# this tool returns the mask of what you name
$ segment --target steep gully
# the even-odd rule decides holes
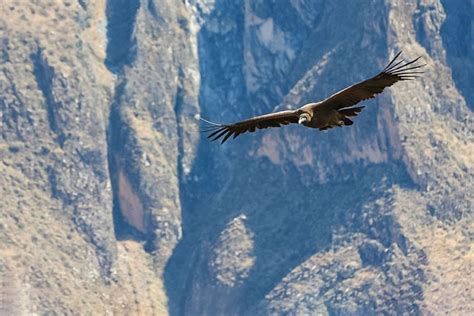
[[[147,6],[136,0],[124,0],[122,1],[108,1],[107,6],[107,55],[105,62],[108,69],[116,75],[116,85],[109,112],[108,138],[108,164],[113,193],[113,209],[114,229],[117,240],[123,240],[130,239],[145,242],[145,250],[151,253],[156,250],[156,228],[154,222],[150,218],[150,213],[147,206],[146,197],[137,189],[140,185],[141,177],[140,171],[131,166],[130,153],[136,150],[134,141],[129,141],[137,136],[126,121],[122,107],[127,89],[127,79],[126,69],[136,60],[137,52],[137,40],[135,34],[137,19],[137,14],[144,10],[157,20],[161,21],[153,1],[148,1]],[[185,75],[182,69],[177,69],[178,83],[174,98],[174,116],[176,120],[175,127],[178,135],[176,146],[178,150],[177,162],[177,175],[180,180],[183,173],[184,139],[180,121],[182,115],[184,99],[183,83]]]
[[[127,211],[130,218],[134,218],[136,223],[143,223],[143,214],[139,199],[129,182],[128,175],[122,166],[124,151],[125,138],[120,108],[120,101],[123,96],[126,80],[124,76],[124,67],[132,63],[136,55],[136,40],[134,36],[134,31],[136,16],[140,7],[140,2],[136,0],[122,0],[118,1],[107,1],[106,13],[107,19],[107,44],[105,64],[109,70],[117,76],[117,81],[109,112],[107,137],[109,173],[113,192],[113,210],[114,230],[117,240],[127,239],[140,240],[146,240],[146,234],[143,230],[131,225],[125,216]],[[144,226],[137,224],[140,228]]]

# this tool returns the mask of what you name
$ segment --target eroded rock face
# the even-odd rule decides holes
[[[59,4],[37,5],[24,1],[9,1],[1,6],[1,95],[0,99],[1,119],[1,180],[2,265],[20,275],[19,286],[25,289],[22,298],[25,313],[55,310],[59,313],[65,313],[77,306],[69,295],[76,281],[78,296],[87,291],[87,283],[107,283],[113,279],[113,266],[117,257],[111,212],[112,198],[107,159],[107,106],[113,78],[107,71],[102,61],[104,54],[93,42],[105,43],[104,14],[103,3],[99,2],[85,9],[74,4]],[[85,308],[98,307],[97,299],[91,299]],[[39,293],[42,287],[46,293]]]
[[[399,84],[373,101],[366,102],[367,107],[352,128],[320,133],[291,127],[248,136],[222,147],[201,143],[193,174],[196,181],[188,184],[183,201],[188,214],[184,219],[184,236],[168,266],[167,279],[171,311],[176,313],[273,314],[281,313],[298,314],[318,311],[330,314],[418,313],[422,311],[455,310],[461,301],[435,304],[423,295],[441,287],[431,281],[433,264],[429,259],[437,257],[442,245],[430,246],[431,232],[437,224],[455,237],[459,256],[464,256],[465,251],[463,235],[471,221],[472,191],[472,115],[466,103],[465,92],[459,93],[451,76],[442,29],[447,14],[439,1],[374,3],[361,9],[362,2],[320,2],[294,1],[284,2],[246,1],[232,14],[222,9],[228,2],[218,2],[202,25],[200,34],[201,104],[202,113],[216,113],[216,104],[226,104],[212,118],[230,121],[326,97],[344,86],[372,75],[400,48],[406,56],[422,56],[428,65],[425,74],[417,81]],[[237,287],[219,282],[220,273],[235,266],[231,261],[213,261],[213,269],[209,270],[208,260],[214,256],[217,240],[227,231],[226,224],[244,211],[247,226],[253,233],[253,252],[255,259],[248,277]],[[467,283],[457,278],[456,292],[467,288]],[[238,93],[242,76],[245,82],[246,96]],[[313,278],[301,271],[311,267],[316,271]],[[327,266],[317,259],[328,259]],[[230,73],[233,80],[225,80]],[[176,278],[183,271],[190,272]]]
[[[253,266],[255,262],[253,242],[253,233],[246,228],[245,223],[246,218],[244,214],[233,219],[226,227],[219,237],[218,241],[213,247],[214,255],[211,259],[210,266],[216,276],[217,281],[223,285],[229,287],[234,287],[244,282]]]
[[[474,153],[472,133],[472,55],[468,32],[462,32],[469,7],[455,7],[447,1],[338,1],[191,1],[143,0],[50,2],[46,5],[17,0],[11,0],[0,7],[1,215],[0,275],[12,285],[7,295],[19,297],[3,311],[72,313],[183,314],[301,314],[310,313],[356,315],[434,312],[469,314],[473,303],[461,301],[469,287],[469,228],[472,223]],[[214,121],[229,122],[323,98],[353,82],[372,76],[401,48],[408,59],[420,55],[427,64],[426,73],[418,80],[395,85],[367,105],[352,127],[321,133],[293,126],[243,136],[223,146],[207,142],[194,117],[199,114]]]
[[[2,162],[5,169],[4,189],[17,187],[17,192],[4,192],[5,213],[9,215],[16,207],[20,213],[61,218],[66,222],[71,220],[96,250],[102,276],[109,279],[115,254],[112,218],[108,210],[112,206],[110,181],[108,175],[106,131],[107,125],[106,119],[108,94],[112,78],[96,54],[100,54],[100,50],[89,45],[92,38],[105,42],[104,30],[91,25],[85,21],[98,21],[103,18],[102,7],[98,4],[87,11],[79,7],[66,8],[52,4],[48,6],[23,6],[20,2],[13,1],[2,6],[2,76],[2,98],[1,102],[2,116]],[[23,200],[37,206],[37,211],[16,204]],[[19,177],[23,177],[29,186],[15,185]],[[67,28],[78,36],[71,36],[60,31]],[[42,192],[36,199],[30,193],[35,190]],[[39,27],[34,29],[29,21]]]
[[[130,3],[125,0],[122,7],[110,2],[108,9],[111,17],[117,14],[125,15],[123,21],[131,21],[130,43],[129,50],[117,53],[118,46],[123,40],[123,34],[117,33],[113,25],[109,25],[108,34],[115,37],[109,38],[109,51],[117,55],[110,59],[108,66],[110,70],[117,73],[117,82],[111,112],[109,130],[109,151],[114,188],[120,190],[120,174],[131,183],[136,193],[137,206],[130,210],[128,202],[124,200],[118,191],[115,199],[116,215],[122,219],[116,229],[120,238],[124,237],[124,230],[122,226],[128,226],[140,232],[147,244],[147,250],[154,253],[158,269],[162,269],[181,235],[181,217],[180,184],[186,177],[193,164],[198,139],[197,123],[193,116],[199,113],[197,90],[200,78],[198,69],[196,48],[193,44],[195,37],[194,22],[190,17],[189,9],[184,6],[173,6],[164,1],[141,3],[136,9],[135,16],[128,16]],[[145,226],[135,221],[135,217],[144,218]],[[134,211],[141,214],[134,216]]]

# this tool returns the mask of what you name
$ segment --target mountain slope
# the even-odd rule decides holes
[[[349,315],[442,313],[467,314],[474,310],[470,281],[473,261],[471,246],[474,159],[471,74],[473,50],[463,34],[471,7],[457,8],[445,1],[337,1],[193,1],[173,2],[165,0],[75,1],[53,1],[40,5],[29,1],[11,0],[0,7],[0,84],[1,134],[0,271],[4,296],[1,307],[4,312],[112,313],[125,314],[345,314]],[[225,123],[323,98],[348,85],[377,73],[399,49],[407,59],[421,56],[427,64],[426,73],[417,80],[397,84],[372,101],[365,102],[366,107],[353,126],[322,133],[294,126],[245,135],[222,146],[208,142],[200,132],[196,115]]]

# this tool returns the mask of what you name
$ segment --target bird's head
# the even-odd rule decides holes
[[[310,119],[311,119],[309,113],[304,112],[299,115],[298,124],[300,124],[307,125],[305,124],[309,123]]]

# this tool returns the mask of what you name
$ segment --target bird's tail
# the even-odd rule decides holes
[[[337,111],[345,116],[352,117],[353,117],[357,116],[362,110],[364,107],[365,106],[359,106],[361,107],[356,107],[341,109]]]

